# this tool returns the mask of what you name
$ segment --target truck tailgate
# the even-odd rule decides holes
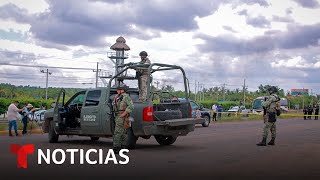
[[[154,121],[154,124],[160,126],[178,126],[194,124],[200,124],[204,122],[206,120],[203,118],[185,118],[181,119],[174,119],[162,121]]]

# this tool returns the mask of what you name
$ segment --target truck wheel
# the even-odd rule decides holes
[[[210,117],[208,116],[204,116],[205,121],[202,123],[203,128],[204,127],[208,127],[210,123]]]
[[[99,139],[99,137],[90,137],[91,139],[91,141],[98,141]]]
[[[156,135],[154,136],[157,142],[161,145],[170,145],[174,143],[176,141],[177,137],[171,136]]]
[[[128,149],[134,149],[136,145],[136,143],[138,139],[138,137],[134,135],[133,130],[132,128],[128,128],[127,132],[128,136],[128,141],[127,143]]]
[[[52,121],[50,121],[49,126],[48,139],[49,137],[49,143],[57,143],[59,138],[59,135],[55,132],[54,127],[54,122]]]

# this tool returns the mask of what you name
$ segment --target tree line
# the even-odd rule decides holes
[[[33,86],[17,86],[6,83],[1,83],[0,86],[0,114],[2,114],[7,111],[8,106],[9,106],[12,101],[17,100],[20,102],[20,107],[21,107],[29,103],[30,103],[35,107],[40,107],[44,106],[46,109],[50,107],[51,103],[56,101],[57,96],[58,96],[61,89],[62,88],[58,88],[52,87],[48,88],[48,98],[46,101],[45,96],[46,89],[44,88]],[[65,88],[66,90],[66,97],[69,98],[74,94],[79,91],[84,89],[74,88]]]
[[[247,108],[251,108],[253,100],[258,97],[267,95],[267,90],[271,85],[259,85],[257,90],[252,92],[245,89],[245,94],[242,89],[237,88],[233,90],[227,88],[219,87],[213,87],[201,90],[196,93],[192,92],[190,94],[190,99],[194,100],[198,102],[207,108],[211,108],[212,104],[216,103],[223,104],[225,110],[232,106],[239,105],[240,101],[245,104]],[[49,99],[45,100],[45,93],[46,89],[44,88],[33,86],[15,86],[15,85],[0,83],[0,114],[1,114],[7,111],[7,108],[12,101],[17,100],[20,102],[20,107],[30,102],[34,107],[39,107],[43,106],[47,108],[50,108],[51,103],[55,101],[60,92],[61,88],[51,87],[48,88],[48,98]],[[319,99],[317,97],[308,95],[296,96],[291,96],[282,89],[278,87],[278,96],[287,98],[289,101],[289,108],[293,109],[298,105],[300,109],[304,105],[308,105],[318,103]],[[178,97],[185,97],[185,91],[176,91],[173,86],[169,85],[165,85],[158,89],[152,85],[152,90],[158,90],[167,91]],[[73,95],[77,92],[84,90],[79,88],[65,88],[66,92],[66,99],[70,98]]]

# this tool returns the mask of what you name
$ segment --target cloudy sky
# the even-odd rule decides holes
[[[152,62],[168,63],[182,66],[185,70],[190,81],[192,91],[198,81],[205,88],[224,85],[229,89],[242,88],[244,78],[249,90],[256,90],[259,85],[275,85],[286,90],[294,88],[307,88],[320,95],[320,17],[320,0],[215,0],[74,0],[0,0],[0,82],[6,82],[18,85],[33,85],[45,87],[45,74],[39,71],[48,69],[52,73],[49,77],[49,86],[66,87],[93,87],[95,82],[95,73],[91,70],[96,68],[98,62],[101,69],[107,74],[113,72],[113,65],[107,56],[111,46],[119,36],[123,36],[130,47],[129,57],[125,62],[135,62],[139,61],[138,53],[142,50],[147,51]],[[174,82],[174,76],[170,74],[163,74],[154,78],[162,84]],[[99,85],[104,84],[99,79]],[[72,67],[81,69],[67,69]]]

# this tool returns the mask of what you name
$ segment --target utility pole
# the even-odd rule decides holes
[[[156,87],[158,91],[158,85],[161,83],[158,81],[155,82],[156,86]]]
[[[99,73],[99,67],[98,69],[99,65],[99,62],[97,62],[97,66],[96,70],[93,70],[93,72],[96,72],[96,89],[98,87],[98,83]]]
[[[53,74],[47,70],[49,69],[46,69],[46,71],[42,70],[39,72],[46,73],[46,94],[45,98],[47,101],[48,97],[47,99],[48,95],[48,75],[49,75]]]
[[[245,96],[246,86],[245,82],[246,84],[246,80],[244,79],[243,92],[243,104],[245,107]]]
[[[305,106],[304,99],[304,95],[302,92],[302,100],[303,100],[302,105],[303,109]],[[304,86],[303,88],[303,92],[304,92]]]
[[[225,88],[226,84],[224,83],[222,88],[223,92],[223,101],[225,101]]]
[[[204,101],[205,94],[204,89],[205,89],[205,85],[203,83],[202,86],[203,84],[202,89],[202,93],[203,97],[202,95],[202,101]]]
[[[200,82],[198,82],[198,93],[200,90]],[[201,92],[200,92],[198,100],[199,102],[201,99]]]
[[[96,89],[98,86],[98,72],[99,68],[98,70],[99,62],[97,62],[96,76]]]
[[[194,99],[196,102],[197,98],[196,94],[197,92],[197,83],[195,79],[195,99]]]

